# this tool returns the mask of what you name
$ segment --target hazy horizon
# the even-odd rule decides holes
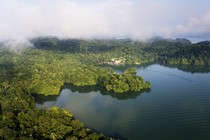
[[[62,38],[81,38],[85,39],[98,38],[121,38],[125,36],[134,39],[145,39],[157,36],[165,38],[185,38],[191,40],[192,42],[196,42],[210,39],[210,11],[209,6],[210,2],[207,0],[198,1],[200,0],[179,0],[175,1],[165,0],[161,1],[149,0],[93,0],[86,1],[82,0],[35,0],[31,1],[25,0],[0,0],[0,40],[5,40],[9,39],[14,40],[23,40],[41,36],[56,36]]]

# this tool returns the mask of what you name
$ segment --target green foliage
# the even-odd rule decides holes
[[[189,40],[182,38],[174,39],[176,40],[170,39],[165,39],[158,37],[150,39],[146,42],[134,41],[129,39],[113,40],[78,40],[70,39],[60,40],[57,38],[37,38],[32,41],[36,48],[42,49],[62,51],[76,54],[81,56],[79,59],[83,62],[91,64],[100,64],[106,62],[110,62],[112,58],[126,58],[125,64],[140,64],[150,62],[159,61],[164,63],[175,64],[179,64],[202,65],[210,65],[209,60],[210,62],[210,42],[206,41],[200,42],[196,44],[192,44]]]
[[[134,68],[128,68],[127,70],[126,68],[125,74],[132,74],[136,75],[137,73],[136,69]]]
[[[178,39],[174,40],[170,39],[155,38],[146,42],[134,41],[129,39],[119,40],[83,40],[71,39],[45,38],[37,38],[30,41],[36,47],[23,49],[16,51],[12,51],[8,48],[0,47],[0,139],[66,139],[108,139],[102,135],[92,132],[88,129],[84,128],[84,124],[73,117],[72,113],[64,109],[54,107],[48,110],[43,109],[39,110],[36,109],[34,99],[30,94],[35,93],[47,95],[55,95],[59,93],[62,86],[66,83],[70,83],[79,86],[94,85],[99,84],[109,91],[113,91],[119,93],[130,91],[141,91],[144,89],[150,88],[151,84],[143,79],[142,77],[136,76],[136,70],[132,68],[128,69],[122,74],[115,74],[112,70],[99,67],[99,65],[112,61],[113,58],[119,59],[123,59],[123,64],[140,64],[150,62],[161,62],[167,64],[203,65],[210,65],[210,42],[206,41],[193,44],[188,40],[184,39]],[[114,94],[112,96],[124,98],[125,93],[119,96]]]
[[[90,139],[88,138],[97,139],[101,138],[104,139],[110,139],[103,135],[96,133],[92,132],[90,129],[84,128],[84,124],[80,121],[75,119],[71,112],[65,109],[57,108],[58,107],[53,107],[47,110],[43,109],[40,110],[36,109],[34,99],[30,96],[24,92],[20,93],[13,93],[8,92],[4,93],[0,93],[0,122],[0,139],[12,140],[21,139],[50,139],[54,140],[59,139],[72,139],[70,138],[79,139]],[[9,102],[11,105],[10,107]]]
[[[192,44],[184,39],[172,40],[162,39],[160,40],[156,40],[149,44],[147,48],[145,48],[145,52],[146,51],[149,53],[155,53],[158,57],[157,56],[157,61],[168,64],[176,64],[195,65],[210,65],[209,63],[210,57],[210,42],[208,41],[200,42],[196,44]]]
[[[145,82],[143,78],[134,74],[136,74],[136,70],[132,68],[133,69],[127,69],[124,74],[112,74],[102,75],[99,79],[98,84],[106,88],[106,90],[111,91],[118,93],[120,93],[130,91],[140,91],[144,89],[147,89],[151,87],[151,84],[149,82]]]
[[[112,71],[104,69],[93,65],[81,63],[78,57],[81,56],[76,56],[72,54],[65,54],[58,52],[47,51],[43,50],[29,49],[22,50],[22,54],[8,53],[5,54],[5,58],[0,59],[0,62],[4,60],[3,64],[0,63],[0,71],[2,78],[0,81],[0,86],[2,91],[6,91],[8,87],[18,87],[23,89],[27,92],[31,93],[35,93],[48,95],[59,94],[60,90],[64,83],[71,83],[78,86],[93,85],[97,84],[98,77],[103,73],[108,73]],[[7,58],[11,58],[8,61]]]
[[[0,47],[0,72],[1,80],[0,78],[1,89],[5,92],[9,86],[15,87],[19,87],[30,93],[35,93],[49,95],[57,95],[64,83],[70,83],[77,86],[96,85],[99,77],[113,72],[97,66],[112,61],[114,58],[119,59],[123,59],[123,64],[139,64],[158,61],[167,64],[177,64],[200,65],[210,65],[210,43],[207,41],[195,44],[191,44],[191,42],[185,39],[178,39],[174,40],[170,39],[155,38],[146,42],[134,41],[129,39],[119,40],[86,40],[64,39],[64,40],[56,38],[39,38],[31,40],[35,48],[30,48],[24,49],[19,53],[12,52],[6,48]],[[135,69],[131,69],[126,72],[135,74]],[[124,84],[125,89],[117,89],[120,90],[124,90],[128,87]],[[108,90],[111,86],[107,86]]]

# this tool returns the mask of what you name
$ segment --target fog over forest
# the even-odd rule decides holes
[[[129,37],[135,39],[144,39],[156,36],[160,36],[166,38],[176,38],[180,37],[189,39],[194,42],[204,40],[208,40],[210,35],[210,19],[209,0],[198,1],[200,0],[187,1],[179,0],[175,1],[165,0],[160,2],[153,0],[148,1],[138,0],[92,0],[88,1],[80,0],[44,0],[46,1],[38,0],[33,1],[23,0],[0,0],[0,39],[5,40],[10,39],[19,41],[40,36],[57,36],[61,38],[122,38]]]

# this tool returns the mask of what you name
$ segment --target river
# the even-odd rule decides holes
[[[69,109],[72,111],[76,118],[84,122],[85,125],[98,131],[115,137],[136,140],[210,140],[210,68],[206,67],[174,66],[165,66],[157,64],[150,64],[152,65],[141,66],[137,67],[137,75],[143,76],[145,80],[151,82],[152,86],[150,91],[117,95],[110,94],[99,88],[94,86],[90,87],[77,87],[70,85],[66,85],[61,92],[59,96],[51,96],[45,97],[40,95],[36,97],[37,107],[45,107],[56,106]],[[116,70],[117,72],[121,72],[121,70]]]

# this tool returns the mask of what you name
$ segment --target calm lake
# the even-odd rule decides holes
[[[135,140],[210,140],[210,67],[200,67],[178,66],[164,66],[157,64],[153,64],[145,66],[139,66],[137,69],[137,74],[143,77],[152,84],[151,90],[149,91],[138,93],[127,93],[123,95],[116,95],[110,94],[96,87],[84,87],[80,88],[70,85],[66,85],[59,96],[36,96],[37,107],[45,107],[56,106],[69,109],[72,111],[76,118],[84,122],[86,126],[94,129],[97,131],[120,138]],[[116,72],[123,72],[120,70],[116,70]]]

